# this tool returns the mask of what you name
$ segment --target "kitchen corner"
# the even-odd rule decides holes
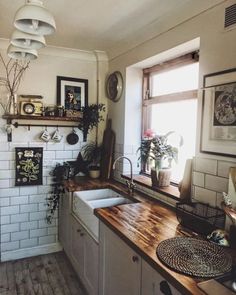
[[[174,209],[167,205],[155,200],[150,199],[142,193],[135,192],[134,197],[138,202],[134,203],[104,208],[98,208],[93,211],[99,220],[100,231],[99,234],[99,256],[104,252],[109,253],[108,249],[104,249],[106,242],[102,240],[108,236],[110,242],[114,239],[114,244],[111,248],[118,247],[119,243],[124,244],[132,253],[132,262],[141,263],[142,267],[154,271],[161,277],[160,281],[167,281],[171,287],[172,293],[162,293],[165,294],[184,294],[188,295],[193,294],[206,294],[198,288],[197,283],[204,281],[201,279],[196,279],[176,272],[171,270],[160,261],[156,254],[156,249],[160,242],[170,238],[185,236],[195,236],[195,234],[185,230],[178,223]],[[108,188],[115,190],[122,194],[126,194],[127,187],[115,181],[105,181],[86,179],[86,181],[82,179],[65,181],[65,186],[69,192],[95,189]],[[133,271],[126,271],[128,281],[132,282]],[[230,251],[233,257],[235,263],[236,251]],[[104,270],[99,269],[99,276],[104,275]],[[99,286],[102,295],[104,286]],[[116,252],[116,260],[119,259],[119,254]],[[114,256],[108,258],[112,260]]]

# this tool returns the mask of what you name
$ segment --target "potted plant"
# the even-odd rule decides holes
[[[83,131],[84,137],[84,141],[86,141],[88,132],[93,129],[93,128],[98,126],[99,122],[103,121],[104,120],[102,115],[101,112],[105,112],[105,105],[103,104],[92,104],[82,108],[82,111],[83,115],[79,122],[78,128],[82,131]]]
[[[100,175],[100,168],[101,152],[102,146],[100,146],[96,143],[98,142],[91,142],[82,147],[81,152],[83,159],[88,162],[88,172],[90,177],[93,178],[98,178]]]
[[[169,136],[175,132],[171,131],[164,135],[154,135],[147,137],[142,138],[141,145],[138,150],[140,154],[139,160],[140,159],[142,163],[142,171],[144,171],[147,164],[151,163],[151,174],[152,182],[153,186],[167,186],[170,184],[170,180],[171,170],[170,170],[173,160],[177,161],[178,157],[178,148],[169,144],[168,141]],[[180,140],[179,147],[183,144],[182,136],[180,136]]]

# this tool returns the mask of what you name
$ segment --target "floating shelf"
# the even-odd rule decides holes
[[[7,124],[11,124],[16,128],[20,127],[21,126],[25,126],[29,128],[30,130],[30,127],[41,127],[45,126],[52,127],[67,127],[72,128],[77,126],[75,123],[79,122],[79,120],[82,116],[82,111],[80,117],[65,117],[45,116],[35,116],[15,115],[3,115],[2,118],[6,120],[7,120]],[[45,124],[34,124],[30,123],[33,121],[49,121]],[[8,142],[12,142],[12,132],[8,132],[10,133],[7,133]],[[74,125],[62,125],[60,122],[70,122],[74,122]],[[19,120],[27,120],[31,122],[29,123],[24,123],[22,124],[17,122]],[[59,124],[55,124],[56,121],[60,123]],[[13,119],[15,122],[13,123],[12,124]]]

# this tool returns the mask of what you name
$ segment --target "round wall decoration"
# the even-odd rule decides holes
[[[119,71],[115,71],[108,76],[106,83],[106,91],[108,98],[115,102],[117,102],[121,97],[123,89],[123,80],[122,75]]]

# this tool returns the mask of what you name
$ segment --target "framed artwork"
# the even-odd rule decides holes
[[[81,108],[88,105],[88,80],[86,79],[71,78],[69,77],[57,76],[57,105],[61,105],[64,106],[66,112],[68,111],[69,114],[70,110],[73,114],[73,110],[75,112],[81,111]]]
[[[42,167],[43,159],[43,148],[31,148],[17,147],[15,148],[16,160],[16,180],[15,185],[17,186],[38,185],[42,185],[43,183],[43,171]]]
[[[236,68],[209,74],[204,76],[203,87],[204,85],[203,96],[202,112],[201,133],[201,152],[206,153],[225,156],[236,157]]]

